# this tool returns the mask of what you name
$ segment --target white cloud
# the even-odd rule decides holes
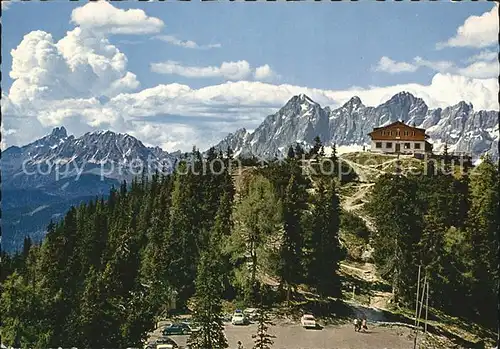
[[[498,17],[499,5],[495,4],[491,10],[482,14],[481,16],[471,16],[466,19],[463,25],[458,28],[456,35],[445,42],[437,43],[436,48],[441,49],[445,47],[467,47],[482,48],[497,44],[498,44],[498,36],[499,28]]]
[[[108,34],[148,34],[160,32],[164,26],[163,21],[157,18],[147,16],[143,10],[137,9],[122,10],[115,7],[106,1],[100,1],[90,2],[83,6],[73,10],[71,16],[71,21],[82,28],[96,31],[105,32]]]
[[[0,144],[0,148],[2,151],[6,149],[7,148],[7,144],[5,141],[5,136],[11,135],[16,133],[17,131],[14,129],[5,129],[4,125],[2,122],[0,125],[0,137],[1,139]]]
[[[447,61],[430,61],[418,56],[413,59],[413,62],[401,62],[395,61],[388,57],[383,56],[372,70],[380,72],[386,72],[392,74],[402,73],[407,72],[413,72],[417,71],[421,67],[425,67],[429,68],[438,72],[447,72],[451,71],[454,67],[453,62]]]
[[[379,63],[375,68],[376,71],[381,71],[393,74],[411,71],[415,71],[422,67],[425,67],[440,73],[448,73],[457,74],[472,78],[491,78],[498,77],[499,73],[499,65],[497,61],[491,61],[491,53],[489,51],[485,51],[467,60],[469,62],[474,62],[466,67],[458,67],[453,62],[447,61],[430,61],[418,56],[414,58],[412,63],[406,62],[396,62],[387,57],[382,57]],[[412,67],[406,70],[402,70],[401,67]],[[476,60],[478,59],[488,59],[488,61]]]
[[[397,62],[389,58],[390,57],[383,56],[372,70],[379,72],[387,72],[392,74],[406,72],[413,72],[417,70],[418,66],[410,63],[404,62]]]
[[[449,61],[431,61],[424,59],[418,56],[414,58],[414,64],[419,67],[425,67],[429,68],[438,72],[443,72],[441,73],[452,71],[454,68],[454,63]]]
[[[278,77],[278,76],[271,68],[268,64],[255,68],[254,76],[255,80],[262,81],[272,81]]]
[[[423,99],[432,108],[454,105],[462,100],[473,103],[475,109],[499,109],[497,100],[498,84],[497,79],[475,79],[454,75],[437,73],[429,85],[413,84],[403,84],[385,87],[374,86],[364,89],[324,90],[284,84],[278,85],[266,83],[245,81],[231,82],[195,89],[179,84],[160,85],[134,93],[123,93],[112,98],[107,102],[100,102],[96,99],[69,99],[41,104],[27,112],[23,110],[18,112],[26,115],[21,123],[10,107],[5,119],[9,119],[7,128],[19,131],[6,136],[8,144],[24,144],[49,132],[50,128],[57,125],[65,125],[69,132],[79,134],[97,128],[131,133],[146,143],[165,147],[169,150],[181,149],[187,151],[195,144],[203,149],[215,143],[227,134],[241,127],[254,128],[262,122],[265,116],[273,113],[282,106],[294,95],[305,93],[322,105],[336,107],[341,105],[355,95],[359,96],[365,105],[375,106],[387,100],[399,91],[407,91]],[[29,125],[30,132],[24,132],[25,125]],[[35,129],[32,125],[40,125]]]
[[[246,60],[241,60],[236,62],[223,62],[220,67],[212,66],[201,67],[195,66],[185,66],[178,62],[174,61],[168,61],[160,63],[151,63],[151,70],[157,73],[178,75],[191,78],[208,78],[221,77],[228,80],[239,80],[247,78],[251,73],[250,65]]]
[[[464,68],[459,69],[459,73],[462,75],[477,78],[488,78],[497,77],[500,75],[499,64],[498,62],[492,61],[488,62],[484,61],[480,61],[473,63],[468,66]]]
[[[220,48],[221,44],[217,43],[215,44],[201,45],[191,40],[182,40],[173,35],[160,35],[155,37],[155,38],[176,46],[180,46],[185,48],[194,49],[203,49]]]
[[[136,89],[139,85],[135,75],[126,70],[127,60],[126,56],[122,53],[105,38],[77,27],[56,43],[51,34],[41,31],[34,31],[26,35],[16,49],[11,50],[12,60],[12,69],[9,76],[14,80],[9,92],[9,97],[11,101],[19,105],[26,104],[37,104],[44,100],[54,100],[70,98],[88,98],[96,96],[113,96],[119,93]]]
[[[466,62],[473,62],[471,63],[478,61],[498,61],[499,53],[498,51],[486,50],[484,50],[479,53],[467,59]]]

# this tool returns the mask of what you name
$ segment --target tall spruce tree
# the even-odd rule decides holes
[[[313,141],[314,142],[313,146],[310,150],[308,154],[308,157],[314,157],[318,155],[319,155],[320,152],[323,146],[323,145],[319,136],[316,136]]]
[[[194,291],[193,282],[196,277],[196,267],[198,263],[200,252],[198,247],[203,236],[200,226],[200,219],[201,213],[197,212],[198,204],[196,196],[196,190],[199,189],[195,182],[197,178],[190,170],[187,163],[184,162],[179,165],[179,171],[176,173],[172,195],[172,203],[170,209],[169,230],[167,238],[167,251],[169,251],[167,264],[168,268],[168,277],[174,289],[178,294],[178,300],[181,307],[185,304],[189,297],[193,295]]]
[[[288,150],[287,157],[289,159],[294,159],[295,157],[295,152],[293,147],[291,145]]]
[[[417,245],[420,239],[422,228],[422,218],[419,214],[418,205],[416,201],[417,193],[417,185],[415,181],[403,176],[383,175],[378,180],[373,189],[370,202],[367,207],[376,227],[376,231],[373,235],[373,242],[375,251],[374,256],[375,261],[383,276],[392,279],[393,291],[396,303],[411,304],[416,290],[416,269],[415,260],[419,261]]]
[[[317,192],[312,213],[312,229],[309,247],[310,252],[308,270],[308,278],[312,285],[316,287],[319,293],[324,296],[340,296],[340,281],[337,273],[342,255],[338,236],[340,223],[340,214],[339,199],[337,194],[334,180],[330,180],[329,187],[325,188],[324,184],[320,181],[317,188]]]
[[[283,203],[283,237],[281,243],[278,270],[278,274],[281,280],[282,284],[287,290],[287,300],[289,300],[292,286],[297,284],[303,280],[304,269],[301,262],[303,245],[301,220],[303,212],[303,203],[299,186],[294,175],[292,174],[285,192],[285,197]]]
[[[470,208],[467,228],[468,242],[471,247],[469,256],[471,271],[473,279],[472,292],[474,299],[472,306],[475,311],[479,321],[489,324],[493,324],[496,315],[494,309],[497,282],[499,275],[497,268],[498,255],[496,245],[500,218],[498,214],[499,210],[499,176],[498,169],[489,156],[485,156],[479,166],[471,173],[470,184]]]
[[[271,335],[268,331],[270,326],[274,325],[273,324],[270,319],[269,314],[269,308],[265,304],[262,299],[262,287],[261,289],[261,301],[259,306],[257,310],[256,323],[257,321],[257,330],[256,334],[253,334],[252,337],[254,340],[254,344],[253,349],[271,349],[274,343],[273,339],[277,336]]]
[[[202,349],[209,348],[216,349],[227,348],[228,344],[224,332],[222,320],[222,298],[224,290],[224,265],[221,246],[225,232],[224,221],[227,221],[227,208],[221,205],[216,218],[216,222],[211,233],[210,243],[206,251],[204,251],[200,259],[196,281],[196,292],[194,298],[194,313],[193,318],[195,323],[199,326],[199,330],[192,332],[189,341],[190,348],[197,349]]]

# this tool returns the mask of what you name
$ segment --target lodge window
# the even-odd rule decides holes
[[[387,142],[386,144],[386,148],[392,148],[392,142]]]
[[[404,131],[404,136],[408,136],[408,131]]]
[[[404,143],[404,149],[410,149],[411,148],[411,144],[409,143]]]
[[[384,135],[385,137],[386,132],[385,131],[381,131],[383,137]]]
[[[382,148],[382,143],[380,142],[376,142],[375,146],[377,147],[375,148]]]
[[[412,136],[415,136],[415,131],[412,131]]]
[[[420,149],[421,147],[420,148],[421,144],[419,143],[415,143],[414,146],[415,149]]]
[[[390,131],[390,136],[393,136],[393,131]]]

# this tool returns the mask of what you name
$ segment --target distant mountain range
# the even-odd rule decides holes
[[[475,158],[487,152],[498,159],[498,142],[499,136],[498,111],[474,111],[472,104],[464,102],[445,108],[429,109],[423,100],[406,92],[402,92],[376,107],[366,107],[358,97],[353,97],[341,107],[333,110],[328,107],[323,108],[306,95],[295,96],[275,114],[267,116],[261,125],[251,133],[244,129],[240,129],[224,138],[215,148],[226,149],[229,145],[236,154],[244,156],[251,155],[259,157],[278,157],[286,155],[289,145],[295,142],[311,145],[315,136],[319,136],[325,145],[351,145],[370,144],[368,134],[375,127],[386,125],[398,120],[426,129],[431,138],[429,142],[434,143],[434,149],[440,150],[445,142],[448,144],[450,151],[471,153]]]
[[[142,142],[127,134],[118,134],[110,131],[87,133],[80,137],[68,136],[65,127],[54,128],[51,134],[22,147],[12,146],[3,151],[0,162],[2,170],[2,248],[9,251],[19,247],[27,233],[37,240],[44,236],[46,227],[51,219],[55,220],[64,215],[69,207],[94,198],[107,195],[112,186],[118,187],[123,180],[129,181],[146,169],[152,174],[155,170],[170,172],[181,153],[168,153],[159,148],[146,147]]]
[[[2,249],[13,250],[19,248],[25,236],[29,234],[36,240],[42,239],[49,220],[61,218],[70,206],[107,194],[112,186],[118,186],[122,180],[130,181],[135,175],[140,175],[145,168],[151,173],[156,170],[171,171],[182,152],[169,153],[157,147],[147,147],[140,141],[130,135],[104,131],[87,133],[80,137],[68,136],[65,127],[54,128],[51,134],[22,147],[13,146],[3,151],[0,161],[2,172]],[[470,152],[476,157],[487,152],[498,158],[498,111],[474,111],[472,105],[464,102],[442,109],[429,109],[423,100],[405,92],[400,92],[378,107],[366,107],[358,97],[354,97],[338,109],[324,108],[305,95],[294,96],[277,113],[267,116],[261,125],[251,133],[242,128],[224,138],[214,148],[225,151],[230,146],[237,156],[243,157],[252,155],[264,158],[284,156],[291,144],[300,143],[309,148],[317,135],[327,145],[357,145],[368,143],[369,139],[367,135],[374,127],[400,120],[426,129],[437,150],[446,141],[451,151]]]

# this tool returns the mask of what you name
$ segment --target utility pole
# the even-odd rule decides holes
[[[421,265],[419,265],[418,277],[417,284],[416,304],[415,311],[415,330],[414,343],[414,347],[412,348],[416,349],[417,344],[418,330],[418,316],[419,316],[418,312],[419,298],[420,289],[421,269]]]
[[[425,309],[426,307],[425,320],[425,324],[424,331],[426,334],[427,330],[428,312],[428,308],[429,292],[429,283],[427,283],[426,294],[426,304]]]
[[[417,326],[420,322],[420,318],[422,314],[422,310],[424,302],[425,289],[427,284],[427,279],[426,274],[424,277],[424,281],[422,289],[421,299],[420,302],[420,306],[418,316]]]
[[[421,269],[421,265],[419,265],[418,272],[417,287],[416,298],[415,315],[415,326],[417,326],[418,305],[419,293],[420,285]]]
[[[427,277],[425,274],[422,290],[420,303],[417,297],[417,305],[420,304],[420,308],[418,309],[418,313],[416,321],[415,331],[414,344],[414,349],[416,349],[418,333],[419,320],[421,316],[423,304],[424,302],[425,289],[427,284]]]

